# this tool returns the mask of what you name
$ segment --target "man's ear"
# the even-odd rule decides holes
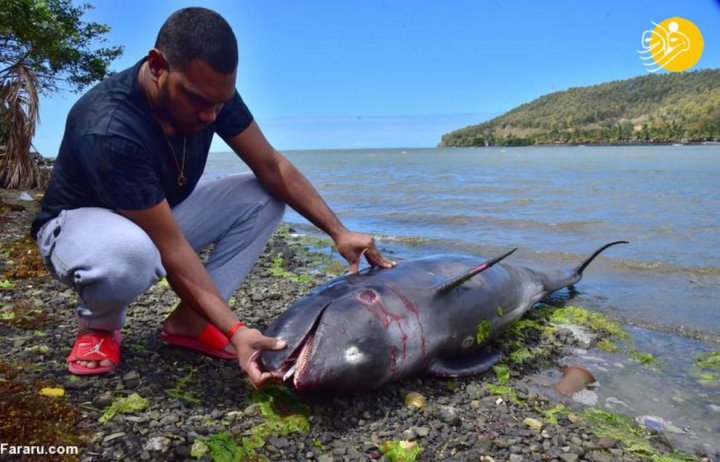
[[[169,72],[169,64],[163,53],[157,49],[153,48],[148,53],[148,58],[147,60],[150,73],[154,82],[158,82],[163,76],[165,74]]]

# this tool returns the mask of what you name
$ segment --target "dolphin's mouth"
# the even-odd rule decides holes
[[[309,360],[312,350],[315,335],[325,310],[329,304],[328,304],[318,314],[311,328],[295,349],[285,360],[281,366],[276,372],[282,373],[284,382],[292,381],[293,385],[298,389],[301,384],[301,379],[309,364]]]

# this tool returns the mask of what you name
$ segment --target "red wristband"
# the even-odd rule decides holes
[[[229,331],[227,335],[228,340],[231,340],[236,331],[244,327],[245,327],[245,325],[242,321],[238,321]]]

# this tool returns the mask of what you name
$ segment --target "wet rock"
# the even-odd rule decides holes
[[[167,426],[172,425],[177,422],[179,421],[180,417],[175,414],[165,414],[159,421],[159,425],[164,427]]]
[[[482,392],[482,388],[474,384],[469,384],[466,388],[466,392],[470,399],[474,400],[480,397]]]
[[[274,437],[270,437],[265,441],[269,444],[279,449],[284,449],[288,447],[289,443],[287,439],[285,438]]]
[[[157,436],[149,439],[143,447],[146,451],[153,451],[162,453],[167,452],[170,446],[171,442],[169,438],[162,436]]]
[[[191,453],[191,451],[190,447],[184,444],[180,444],[174,448],[175,455],[180,458],[183,459],[189,457]]]
[[[593,451],[586,455],[587,459],[592,462],[612,462],[613,458],[610,454],[604,451]]]
[[[319,438],[320,443],[324,445],[327,445],[331,443],[334,439],[331,435],[327,433],[323,433]]]
[[[605,399],[606,406],[612,409],[616,407],[617,406],[621,406],[627,409],[631,409],[629,405],[615,397],[609,397]]]
[[[405,406],[412,407],[419,409],[423,409],[426,404],[426,398],[422,394],[415,392],[410,392],[405,395],[404,402]]]
[[[573,394],[572,395],[572,399],[577,402],[587,406],[596,406],[598,402],[598,397],[597,393],[591,390],[582,390],[578,392]]]
[[[195,441],[192,445],[190,449],[190,454],[192,458],[198,459],[203,457],[209,450],[208,446],[204,442],[200,441]]]
[[[105,444],[118,438],[124,437],[127,434],[124,432],[116,432],[111,434],[104,437],[102,443]]]
[[[635,420],[640,423],[651,429],[661,431],[667,431],[672,433],[681,434],[686,433],[684,430],[674,425],[670,422],[666,420],[661,417],[655,416],[638,416]]]
[[[489,437],[482,435],[476,439],[475,446],[478,449],[482,452],[488,452],[492,448],[493,442]]]
[[[506,438],[498,437],[500,438],[496,438],[493,440],[493,444],[499,448],[508,448],[512,445],[511,444]]]
[[[450,425],[454,426],[458,426],[461,422],[461,418],[456,408],[451,406],[439,406],[437,412],[437,416],[444,422]]]
[[[520,446],[516,445],[511,445],[513,446],[510,446],[509,450],[511,454],[521,454],[523,450],[524,449]]]
[[[532,430],[539,431],[542,429],[543,424],[542,422],[538,420],[533,418],[528,417],[523,420],[523,421],[526,425],[532,429]]]

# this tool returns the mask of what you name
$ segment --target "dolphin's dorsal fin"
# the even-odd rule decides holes
[[[436,291],[437,294],[443,294],[456,287],[461,285],[476,275],[489,268],[507,257],[516,251],[518,249],[516,248],[498,257],[492,259],[472,268],[461,275],[450,279],[441,284]]]

